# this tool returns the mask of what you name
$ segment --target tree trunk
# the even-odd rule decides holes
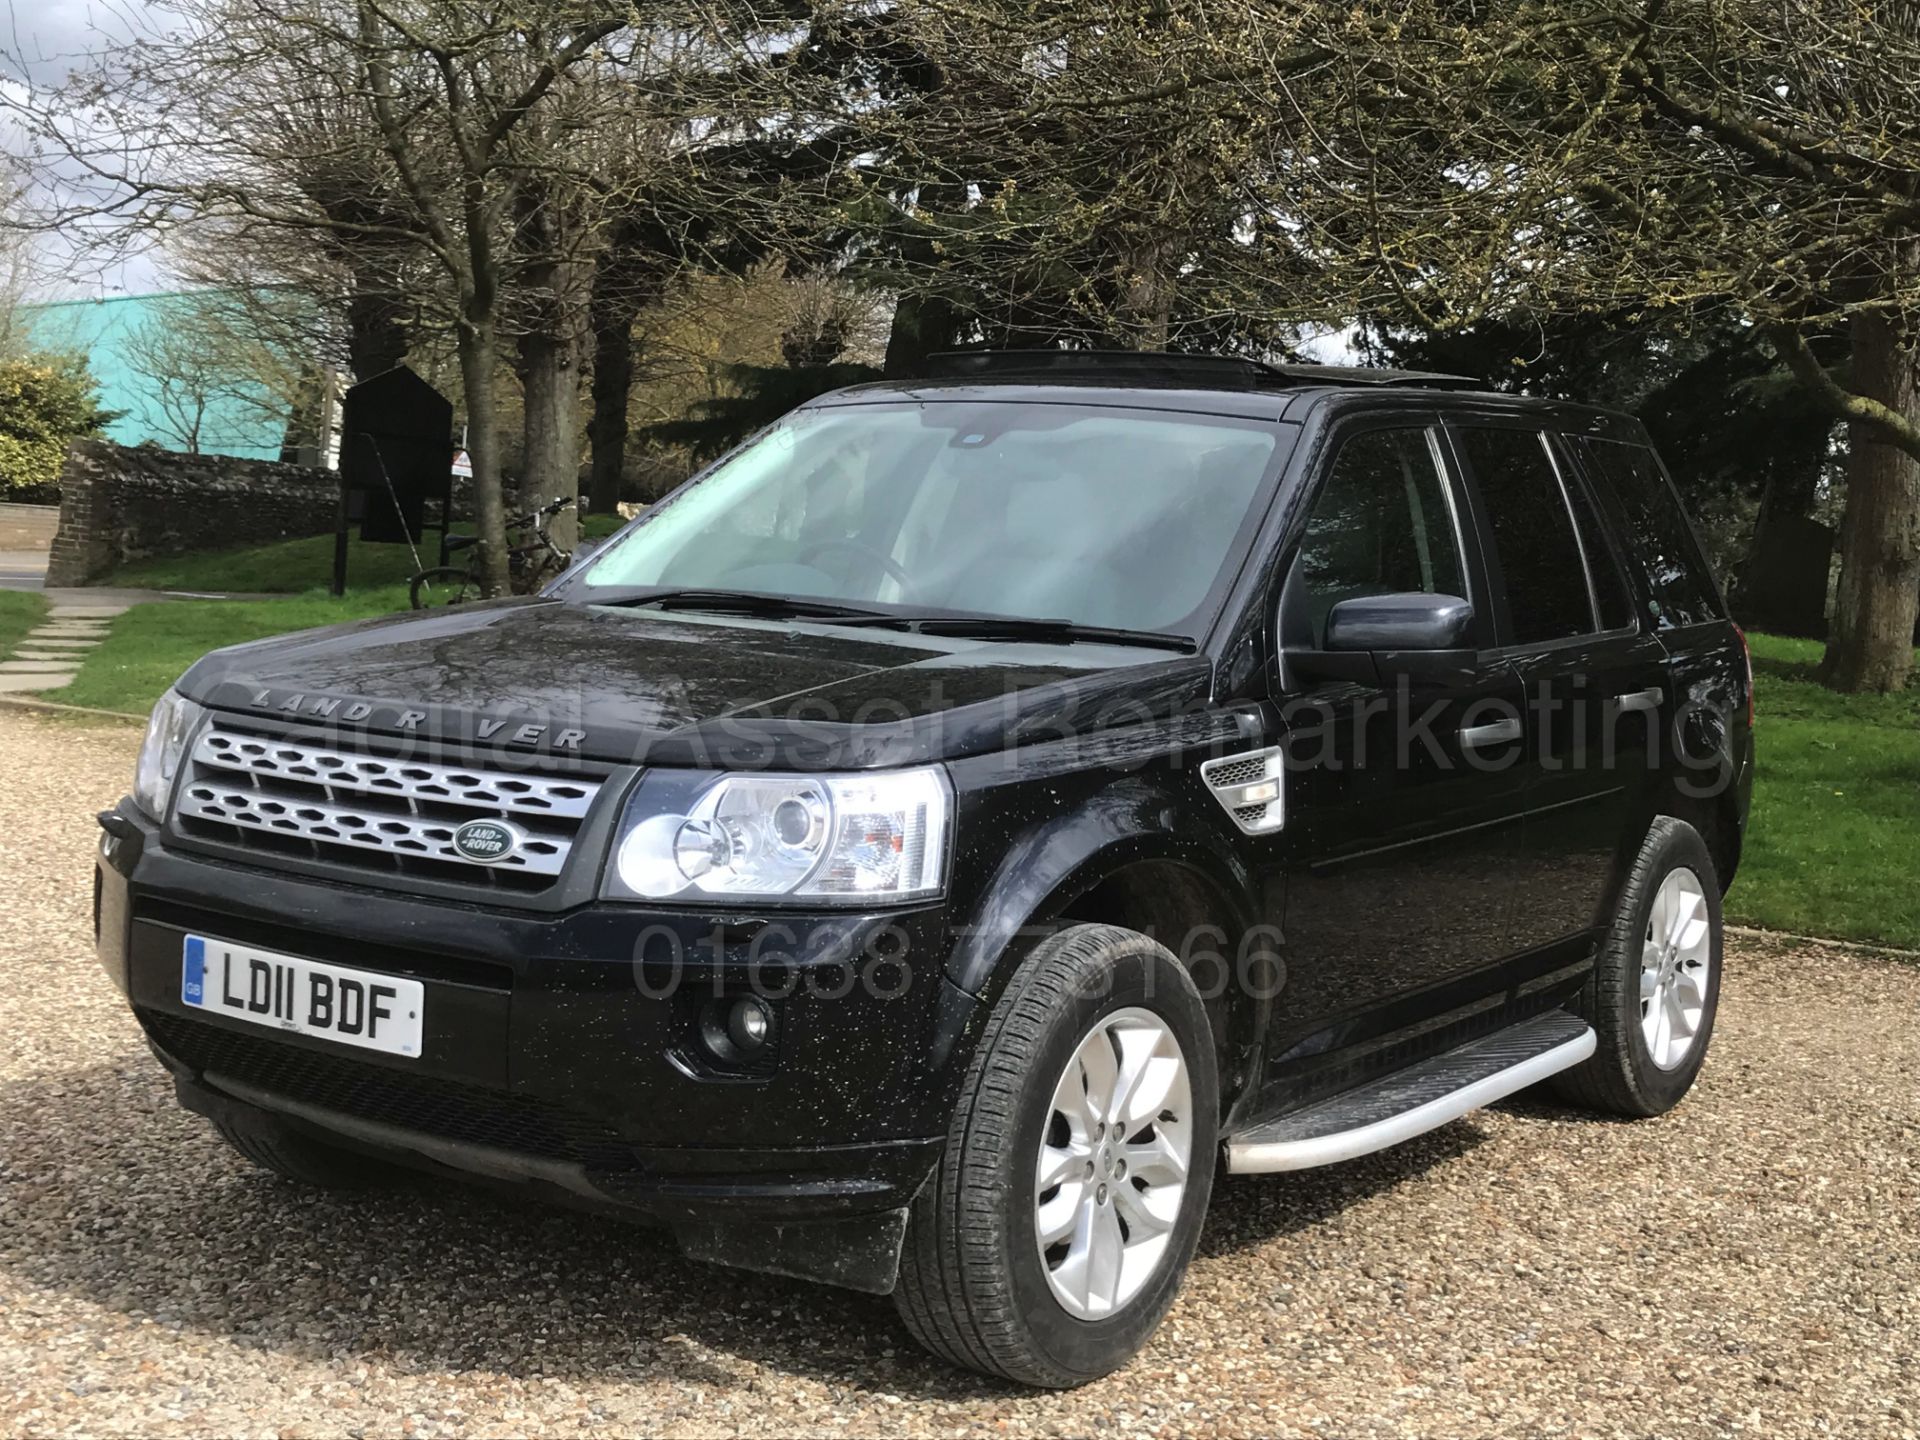
[[[591,386],[592,415],[587,429],[591,452],[588,509],[595,513],[613,513],[617,506],[629,431],[629,407],[633,378],[632,332],[635,312],[622,296],[597,294],[591,306],[589,323],[593,334],[594,358]],[[596,290],[601,289],[600,276],[596,275]]]
[[[1122,265],[1120,306],[1129,348],[1145,351],[1162,351],[1168,345],[1176,285],[1175,270],[1177,249],[1171,239],[1160,236],[1127,247]]]
[[[467,450],[471,465],[481,589],[487,597],[506,595],[509,590],[508,568],[494,396],[494,323],[490,313],[470,316],[457,327],[457,348],[467,415]]]
[[[544,328],[524,334],[519,343],[520,371],[524,392],[524,457],[520,499],[525,508],[536,508],[561,497],[578,493],[577,378],[572,340],[563,327],[558,335]],[[549,529],[556,544],[570,551],[578,541],[577,511],[565,510],[551,520]]]
[[[409,338],[400,305],[391,295],[357,285],[347,307],[349,366],[356,380],[364,380],[399,365],[410,351]]]
[[[917,378],[925,375],[927,356],[951,347],[958,320],[955,307],[943,297],[907,294],[900,297],[893,317],[884,363],[884,373],[887,378]]]
[[[1830,635],[1820,673],[1824,684],[1839,691],[1890,691],[1905,687],[1912,667],[1916,613],[1920,611],[1920,463],[1884,440],[1874,428],[1857,422],[1850,424],[1848,491],[1840,534],[1841,568]],[[1920,414],[1920,366],[1888,320],[1876,312],[1860,312],[1852,322],[1852,389],[1908,416]]]

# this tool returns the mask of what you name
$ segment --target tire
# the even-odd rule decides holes
[[[447,566],[427,569],[411,577],[409,591],[412,608],[416,610],[456,605],[477,597],[477,588],[468,569]]]
[[[1051,935],[1023,962],[990,1016],[965,1078],[940,1164],[912,1205],[895,1300],[905,1324],[924,1347],[955,1365],[1035,1386],[1066,1388],[1090,1382],[1123,1365],[1149,1338],[1175,1297],[1200,1235],[1216,1165],[1219,1081],[1210,1026],[1193,982],[1170,952],[1141,933],[1084,924]],[[1131,1074],[1149,1051],[1157,1058],[1123,1111],[1124,1143],[1079,1139],[1094,1130],[1084,1079],[1117,1054],[1128,1057],[1113,1072]],[[1125,1263],[1117,1267],[1077,1261],[1101,1247],[1075,1245],[1087,1236],[1119,1236]],[[1042,1255],[1040,1196],[1047,1195],[1050,1226],[1071,1214],[1076,1230]],[[1081,1178],[1041,1188],[1041,1164],[1072,1166]],[[1186,1143],[1184,1188],[1174,1189],[1176,1168],[1161,1157]],[[1178,1067],[1168,1068],[1169,1038],[1184,1062],[1186,1094],[1183,1117]],[[1098,1165],[1101,1184],[1078,1167]],[[1113,1284],[1080,1285],[1104,1274]],[[1076,1114],[1055,1109],[1064,1096]]]
[[[1593,1026],[1598,1041],[1594,1056],[1548,1083],[1566,1101],[1601,1113],[1631,1117],[1653,1117],[1672,1109],[1690,1090],[1704,1062],[1716,1017],[1722,971],[1723,937],[1720,888],[1712,857],[1701,835],[1685,822],[1669,816],[1656,816],[1621,891],[1614,919],[1598,950],[1594,974],[1577,1007]],[[1664,930],[1673,930],[1674,903],[1655,917],[1663,886],[1674,886],[1683,910],[1696,902],[1707,929],[1693,946],[1682,946],[1668,965],[1675,978],[1654,1000],[1643,996],[1644,985],[1659,985],[1660,950],[1648,943],[1658,917]],[[1676,1055],[1672,1042],[1660,1057],[1643,1021],[1672,994],[1692,1028],[1683,1050]],[[1697,1018],[1692,1017],[1691,992],[1682,977],[1691,975],[1698,990]],[[1656,973],[1643,982],[1643,961],[1648,961]],[[1677,1037],[1685,1025],[1670,1024],[1669,1037]]]
[[[270,1121],[252,1122],[220,1119],[213,1122],[219,1133],[234,1150],[253,1164],[284,1179],[312,1187],[336,1190],[359,1190],[390,1180],[392,1171],[375,1159],[321,1142]]]

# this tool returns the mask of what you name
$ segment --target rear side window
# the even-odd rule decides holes
[[[1563,463],[1563,480],[1586,557],[1601,629],[1607,631],[1626,629],[1633,624],[1633,608],[1619,560],[1595,510],[1586,485],[1578,474],[1568,472]],[[1564,458],[1564,449],[1555,452]]]
[[[1327,612],[1343,600],[1373,595],[1410,592],[1468,596],[1450,503],[1426,429],[1407,428],[1363,432],[1343,442],[1308,519],[1298,563],[1314,645],[1323,644]]]
[[[1511,428],[1459,427],[1456,432],[1475,477],[1506,589],[1514,643],[1537,644],[1591,633],[1596,629],[1585,566],[1564,492],[1538,432]]]
[[[1709,570],[1675,494],[1650,449],[1636,444],[1589,439],[1582,441],[1597,473],[1618,498],[1633,553],[1632,562],[1644,570],[1650,599],[1650,616],[1656,628],[1669,629],[1724,618]]]

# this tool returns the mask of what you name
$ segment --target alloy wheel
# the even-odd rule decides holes
[[[1694,871],[1680,866],[1664,876],[1652,904],[1643,941],[1640,984],[1642,1033],[1654,1066],[1667,1071],[1679,1068],[1695,1045],[1704,1019],[1712,967],[1711,921],[1702,885]]]
[[[1165,1259],[1186,1191],[1192,1144],[1191,1088],[1184,1052],[1170,1027],[1150,1010],[1131,1006],[1103,1016],[1081,1042],[1058,1081],[1051,1100],[1035,1171],[1035,1228],[1043,1265],[1054,1297],[1071,1314],[1083,1320],[1108,1319],[1141,1292]]]

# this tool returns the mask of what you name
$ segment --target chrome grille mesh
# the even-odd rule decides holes
[[[414,760],[347,754],[311,744],[212,729],[204,733],[194,749],[195,764],[352,792],[534,815],[550,815],[577,819],[585,815],[597,787],[592,783],[481,771]]]
[[[543,890],[559,877],[602,782],[598,775],[564,776],[523,774],[381,753],[354,753],[310,739],[252,733],[215,721],[195,742],[173,815],[182,833],[247,849],[318,859],[398,876],[418,875],[486,888]],[[519,842],[510,855],[484,863],[467,860],[453,845],[454,831],[475,819],[500,820],[518,834]]]
[[[369,807],[346,807],[313,800],[277,797],[238,786],[195,779],[184,788],[178,807],[180,817],[281,833],[310,841],[376,850],[399,856],[437,859],[456,864],[469,864],[451,844],[455,823],[418,820]],[[570,843],[568,838],[528,835],[510,856],[491,864],[551,876],[560,873]]]

